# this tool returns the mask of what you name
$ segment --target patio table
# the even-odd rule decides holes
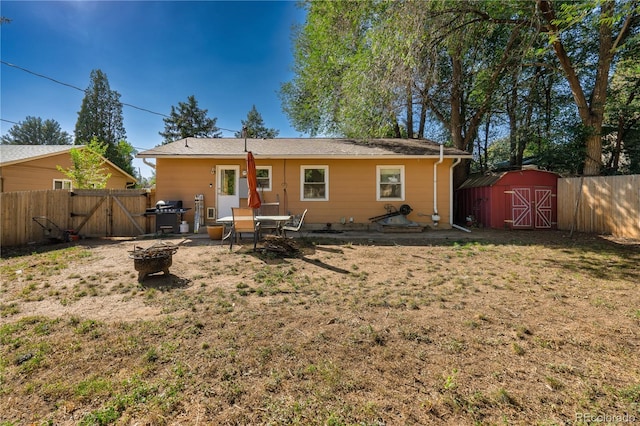
[[[287,222],[292,219],[292,215],[256,215],[255,218],[256,221],[262,223],[274,223],[277,235],[282,235],[282,226]],[[233,224],[233,216],[226,216],[217,219],[216,222],[228,226]]]

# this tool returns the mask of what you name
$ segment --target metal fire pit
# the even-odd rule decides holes
[[[135,247],[130,253],[129,257],[134,259],[134,267],[137,272],[138,270],[138,281],[142,281],[147,275],[159,272],[163,272],[165,275],[169,275],[169,268],[172,264],[172,255],[180,248],[176,245],[164,243],[160,243],[147,248]]]

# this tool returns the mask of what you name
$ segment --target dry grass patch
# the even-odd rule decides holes
[[[67,425],[150,424],[312,424],[324,425],[441,424],[579,424],[586,415],[632,416],[640,421],[640,295],[638,291],[640,255],[637,245],[625,245],[589,236],[568,237],[562,233],[484,232],[454,240],[424,238],[379,245],[308,239],[297,256],[285,257],[240,246],[231,251],[207,240],[191,240],[175,253],[169,276],[150,276],[140,285],[127,252],[132,242],[50,246],[28,254],[16,253],[2,260],[0,302],[0,425],[47,424]]]

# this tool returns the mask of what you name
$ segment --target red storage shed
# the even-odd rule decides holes
[[[456,211],[456,223],[494,228],[529,229],[555,229],[557,225],[557,183],[558,175],[551,172],[530,169],[505,172],[475,177],[471,177],[460,186],[456,193],[457,206]]]

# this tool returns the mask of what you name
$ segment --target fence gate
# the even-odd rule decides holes
[[[133,236],[148,233],[150,228],[148,219],[144,214],[150,203],[147,192],[143,190],[106,190],[74,190],[71,194],[71,214],[72,228],[79,234],[93,237],[114,236]]]

